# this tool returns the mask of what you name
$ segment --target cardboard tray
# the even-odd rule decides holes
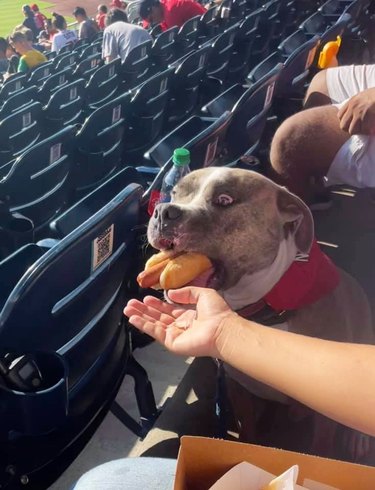
[[[276,475],[280,474],[297,463],[300,469],[298,481],[299,485],[306,478],[336,487],[340,490],[375,490],[375,467],[371,467],[333,460],[277,449],[222,440],[200,437],[182,436],[178,459],[174,490],[207,490],[224,474],[235,465],[243,461],[249,462]]]

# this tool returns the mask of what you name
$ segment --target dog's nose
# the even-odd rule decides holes
[[[174,221],[178,219],[182,216],[182,211],[178,206],[171,204],[164,204],[160,206],[158,206],[158,214],[162,222]]]

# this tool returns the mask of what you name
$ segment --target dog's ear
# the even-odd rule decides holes
[[[301,199],[284,188],[280,188],[277,197],[277,205],[282,220],[284,224],[284,228],[286,232],[286,237],[289,233],[293,234],[298,251],[305,254],[309,254],[314,238],[314,221],[310,210],[306,204]]]

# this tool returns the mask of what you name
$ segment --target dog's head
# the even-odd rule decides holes
[[[283,241],[293,239],[296,251],[306,254],[310,251],[314,235],[313,220],[308,207],[297,197],[260,174],[246,170],[223,168],[209,168],[195,171],[183,178],[173,190],[171,203],[158,204],[148,226],[148,239],[153,247],[162,250],[173,248],[177,251],[197,252],[208,256],[214,265],[214,272],[208,280],[207,286],[223,290],[234,287],[244,274],[252,274],[267,268],[274,262]]]

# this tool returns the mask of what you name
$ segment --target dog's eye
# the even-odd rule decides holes
[[[225,207],[226,206],[228,206],[232,204],[234,200],[232,197],[226,194],[221,194],[214,199],[214,204]]]

